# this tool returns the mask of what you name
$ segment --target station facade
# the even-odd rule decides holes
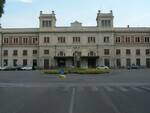
[[[150,68],[150,28],[146,27],[129,27],[131,26],[123,27],[114,27],[113,20],[114,18],[112,10],[108,13],[103,13],[99,10],[96,17],[97,25],[95,26],[82,26],[82,23],[77,21],[73,22],[70,26],[60,26],[62,27],[56,26],[56,16],[53,10],[51,14],[46,14],[41,11],[39,18],[39,28],[0,28],[0,66],[15,66],[19,65],[28,66],[36,66],[39,68],[44,68],[46,69],[54,67],[70,67],[74,66],[83,67],[95,67],[99,65],[104,65],[117,68],[125,67],[129,66],[133,64]]]

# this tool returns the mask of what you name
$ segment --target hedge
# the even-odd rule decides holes
[[[110,69],[96,69],[92,68],[88,69],[84,68],[70,68],[72,69],[67,68],[69,69],[65,68],[64,70],[65,74],[71,73],[80,74],[100,74],[109,73],[110,71]],[[47,74],[59,74],[59,70],[61,69],[52,69],[50,70],[45,70],[44,73]]]

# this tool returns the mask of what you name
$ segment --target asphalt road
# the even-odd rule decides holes
[[[39,71],[19,72],[0,72],[0,113],[150,113],[150,70],[146,69],[142,70],[113,70],[110,74],[98,75],[67,75],[67,78],[63,80],[54,75],[45,75]]]

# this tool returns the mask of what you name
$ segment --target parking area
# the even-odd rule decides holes
[[[142,69],[138,70],[112,70],[112,72],[108,74],[100,75],[73,75],[75,74],[67,75],[66,79],[61,79],[55,75],[46,75],[42,73],[44,72],[38,71],[8,71],[4,72],[4,71],[0,72],[0,113],[150,113],[150,107],[149,109],[150,101],[150,74],[149,76],[150,70],[148,69]]]

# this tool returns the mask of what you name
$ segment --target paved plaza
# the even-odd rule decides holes
[[[127,70],[123,70],[112,70],[112,72],[108,74],[98,75],[78,75],[74,74],[68,75],[65,79],[61,79],[56,75],[44,75],[42,71],[6,71],[8,72],[1,71],[0,74],[0,113],[150,113],[150,107],[149,109],[150,101],[150,69]]]

